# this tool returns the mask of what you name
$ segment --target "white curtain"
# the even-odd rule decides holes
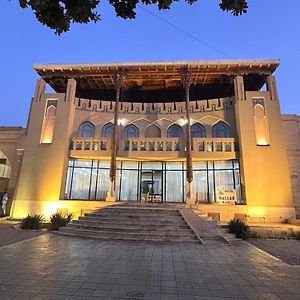
[[[194,171],[193,174],[193,190],[195,194],[196,198],[196,201],[203,203],[204,203],[208,202],[207,185],[207,174],[206,170],[204,171]]]
[[[122,172],[121,183],[121,191],[120,200],[125,201],[137,200],[138,198],[138,171],[136,170],[124,170],[123,168]]]

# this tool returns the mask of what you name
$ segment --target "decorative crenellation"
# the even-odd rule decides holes
[[[135,103],[129,102],[120,102],[120,113],[131,114],[180,114],[186,112],[185,102],[175,102],[153,103],[149,103],[139,102]],[[223,98],[202,100],[190,101],[190,113],[199,112],[207,112],[224,110],[233,108],[233,97],[226,97],[228,98]],[[114,112],[114,101],[98,100],[86,99],[80,98],[76,98],[76,108],[80,110],[92,111],[101,112]]]

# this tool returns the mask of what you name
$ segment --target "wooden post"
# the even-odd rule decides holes
[[[187,171],[186,175],[187,179],[187,188],[186,203],[189,205],[195,204],[195,196],[193,192],[193,177],[192,156],[191,152],[192,148],[192,143],[190,125],[190,114],[189,97],[191,81],[191,76],[189,72],[187,72],[182,74],[182,83],[185,90],[186,117],[187,121],[186,125],[186,167]]]
[[[115,87],[116,93],[115,107],[114,116],[114,123],[112,135],[112,142],[111,146],[112,150],[110,166],[110,170],[109,177],[110,183],[109,190],[106,197],[106,201],[115,201],[115,190],[116,168],[116,162],[118,146],[117,144],[118,124],[119,103],[120,97],[120,92],[123,85],[124,76],[120,75],[121,74],[116,74],[114,78]]]

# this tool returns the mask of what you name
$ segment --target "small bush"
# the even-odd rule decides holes
[[[243,221],[238,219],[232,219],[234,220],[230,220],[228,224],[229,232],[230,233],[235,233],[237,238],[247,239],[248,238],[250,234],[250,230],[248,225]]]
[[[50,230],[59,230],[59,227],[65,227],[67,223],[68,223],[72,220],[73,216],[73,214],[71,213],[64,216],[60,213],[54,213],[50,218]]]
[[[32,215],[34,216],[29,215],[21,221],[20,228],[22,229],[39,230],[41,229],[42,223],[44,219],[45,218],[41,215]]]

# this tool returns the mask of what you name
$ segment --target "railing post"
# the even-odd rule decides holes
[[[109,179],[110,180],[109,191],[107,192],[106,201],[115,201],[115,188],[116,170],[117,146],[118,118],[119,108],[120,92],[123,85],[124,76],[120,75],[121,74],[116,74],[114,78],[115,89],[116,93],[115,105],[114,118],[114,123],[112,137],[112,142],[111,146],[112,150],[110,166],[110,170]]]
[[[182,84],[185,90],[185,94],[186,116],[187,121],[186,128],[186,166],[187,172],[186,176],[187,180],[187,187],[186,204],[190,205],[195,204],[195,195],[193,191],[193,170],[192,165],[191,144],[191,139],[190,120],[190,116],[189,97],[191,81],[191,76],[189,72],[186,72],[182,74]]]

